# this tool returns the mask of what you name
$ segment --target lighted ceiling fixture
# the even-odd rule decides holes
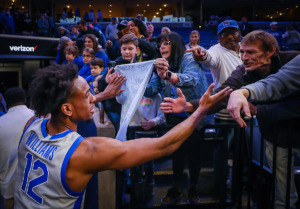
[[[113,11],[109,10],[110,13]]]
[[[167,4],[162,5],[165,7],[167,7]]]
[[[70,5],[67,5],[68,10],[70,7]]]
[[[14,2],[14,0],[11,1]]]
[[[298,8],[300,6],[297,5],[294,7]]]
[[[162,11],[162,8],[159,8],[160,11]]]
[[[282,16],[282,13],[279,13],[280,16]]]
[[[92,7],[92,5],[89,5],[89,7]]]
[[[135,5],[138,7],[139,7],[139,4]]]
[[[157,16],[159,13],[160,12],[156,12]]]
[[[272,17],[271,15],[270,19],[274,18]]]
[[[146,10],[143,10],[143,12],[146,12]]]
[[[155,14],[153,17],[156,18]]]
[[[22,10],[23,9],[26,7],[22,6]]]
[[[108,5],[111,7],[112,7],[112,5]]]
[[[147,4],[147,7],[151,6],[149,5],[151,4]]]

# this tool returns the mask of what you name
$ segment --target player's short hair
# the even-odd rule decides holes
[[[48,67],[39,70],[35,73],[33,81],[31,83],[29,90],[29,95],[33,106],[38,116],[46,116],[49,112],[53,116],[59,114],[62,104],[66,102],[67,98],[71,95],[71,89],[74,81],[78,76],[78,69],[76,65],[72,63],[70,63],[63,65],[59,65],[54,63]]]

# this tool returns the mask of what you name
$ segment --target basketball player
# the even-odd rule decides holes
[[[20,141],[18,157],[17,177],[15,191],[15,208],[80,208],[83,195],[86,186],[93,174],[100,171],[114,169],[126,169],[172,153],[178,148],[192,132],[200,120],[204,118],[209,108],[229,94],[231,90],[228,88],[216,95],[208,96],[214,87],[212,84],[201,99],[199,108],[186,120],[172,129],[162,137],[149,139],[144,138],[122,142],[114,139],[103,137],[95,137],[83,138],[76,131],[78,122],[92,119],[95,98],[90,92],[90,88],[85,79],[77,75],[77,71],[70,65],[53,65],[37,72],[30,88],[31,100],[36,112],[40,116],[51,113],[51,119],[33,118],[28,121]]]

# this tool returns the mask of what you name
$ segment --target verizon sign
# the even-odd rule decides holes
[[[21,46],[9,46],[10,51],[19,52],[19,51],[24,52],[34,52],[36,50],[37,46],[37,44],[35,47],[25,46],[19,45]]]
[[[44,59],[55,59],[57,52],[57,48],[59,40],[58,38],[39,37],[33,36],[24,36],[12,35],[0,34],[0,41],[1,45],[0,50],[0,58],[5,60],[6,59],[39,59],[37,60]]]

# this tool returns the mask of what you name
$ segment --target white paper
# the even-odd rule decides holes
[[[141,99],[144,94],[146,88],[151,76],[153,68],[153,60],[149,61],[131,64],[119,65],[114,68],[115,72],[119,72],[123,75],[126,75],[126,80],[121,88],[126,90],[124,92],[126,95],[125,101],[123,102],[121,115],[121,119],[120,128],[117,134],[116,139],[121,141],[125,141],[127,132],[128,125],[137,109],[138,106]]]

